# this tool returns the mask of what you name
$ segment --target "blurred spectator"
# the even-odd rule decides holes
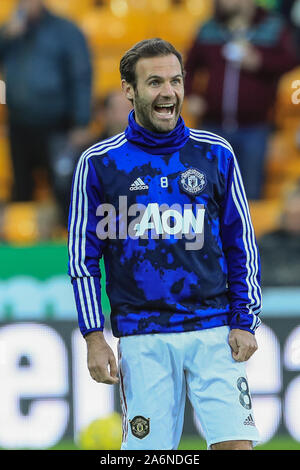
[[[292,30],[295,44],[298,56],[300,59],[300,0],[282,0],[278,7],[278,11],[285,17],[289,24]]]
[[[3,70],[6,84],[6,98],[7,102],[9,135],[14,176],[13,201],[31,201],[34,196],[34,170],[41,167],[47,170],[54,190],[61,173],[57,172],[55,156],[58,142],[67,141],[72,145],[78,146],[85,135],[90,120],[91,92],[91,65],[90,54],[84,36],[77,26],[68,20],[55,15],[45,7],[43,0],[19,0],[17,9],[7,23],[2,26],[0,32],[0,64]]]
[[[55,161],[56,172],[60,174],[60,177],[56,179],[55,183],[56,191],[60,196],[62,210],[64,220],[67,220],[69,209],[70,188],[76,164],[82,152],[98,142],[115,135],[124,131],[128,123],[128,115],[133,106],[130,103],[124,96],[122,92],[118,91],[112,91],[103,98],[97,99],[93,105],[92,119],[91,119],[93,126],[86,130],[85,134],[82,133],[81,140],[75,145],[67,142],[56,140]],[[95,133],[94,129],[98,130]]]
[[[98,118],[99,122],[103,121],[103,129],[102,133],[98,136],[97,140],[99,141],[122,132],[124,131],[128,123],[128,115],[132,108],[131,103],[125,98],[123,92],[119,91],[113,91],[107,94],[104,99],[102,105],[98,106]],[[97,114],[97,108],[96,111]]]
[[[281,215],[278,229],[264,235],[258,240],[258,244],[260,252],[262,268],[262,285],[265,287],[283,287],[296,286],[300,287],[300,183],[285,199]]]
[[[187,109],[196,119],[196,125],[225,137],[233,147],[238,159],[245,185],[246,192],[249,199],[260,199],[262,195],[265,156],[272,123],[271,111],[275,101],[278,81],[283,74],[297,65],[297,58],[290,32],[283,18],[277,13],[273,13],[256,6],[254,0],[215,0],[215,11],[213,17],[202,25],[187,54],[186,63],[186,83]],[[205,87],[199,88],[199,72],[206,72],[207,76]]]
[[[79,155],[89,147],[101,141],[124,131],[128,124],[128,115],[132,108],[132,104],[127,100],[121,90],[112,90],[103,97],[96,98],[92,105],[92,119],[91,117],[92,126],[87,131],[75,148],[77,154]]]

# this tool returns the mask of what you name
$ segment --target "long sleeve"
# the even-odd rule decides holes
[[[251,220],[247,201],[238,165],[233,153],[228,165],[227,180],[227,185],[226,194],[223,202],[221,224],[221,235],[224,253],[227,261],[228,273],[228,286],[232,315],[230,323],[230,328],[237,328],[247,330],[253,333],[261,322],[258,316],[260,312],[261,308],[260,267],[260,260],[255,237],[254,231]]]
[[[79,327],[83,335],[91,331],[98,330],[102,331],[104,327],[104,318],[101,308],[101,293],[100,282],[101,274],[99,262],[103,252],[104,242],[99,239],[96,234],[98,218],[96,216],[96,212],[97,208],[101,202],[101,197],[98,178],[91,160],[93,153],[87,150],[81,157],[78,163],[73,179],[69,219],[69,239],[68,243],[69,257],[68,273],[71,277],[77,310]]]

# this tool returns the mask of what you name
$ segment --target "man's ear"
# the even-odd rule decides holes
[[[129,101],[133,103],[134,94],[134,90],[132,85],[125,80],[123,78],[121,83],[122,85],[122,89],[125,96]]]

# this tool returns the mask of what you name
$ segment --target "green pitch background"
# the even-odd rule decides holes
[[[300,450],[300,443],[292,439],[288,436],[281,436],[273,439],[262,445],[255,447],[255,450]],[[187,437],[182,440],[179,447],[179,450],[206,450],[206,442],[196,437],[192,436],[191,437]],[[73,441],[62,441],[50,450],[80,450]]]
[[[254,450],[300,450],[300,443],[294,440],[288,436],[280,436],[273,439],[262,445],[256,446]],[[205,441],[193,436],[191,436],[182,439],[180,444],[178,450],[206,450],[206,445]],[[64,440],[49,449],[43,449],[46,450],[81,450],[73,441],[69,440]],[[24,449],[27,450],[32,450],[30,449]],[[2,450],[6,449],[0,448]]]

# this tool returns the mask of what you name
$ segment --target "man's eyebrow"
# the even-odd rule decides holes
[[[152,79],[156,79],[163,80],[164,78],[164,77],[157,75],[149,75],[151,76],[147,77],[146,81],[148,81]],[[183,75],[180,73],[179,73],[174,76],[170,78],[172,79],[179,78],[183,78]]]

